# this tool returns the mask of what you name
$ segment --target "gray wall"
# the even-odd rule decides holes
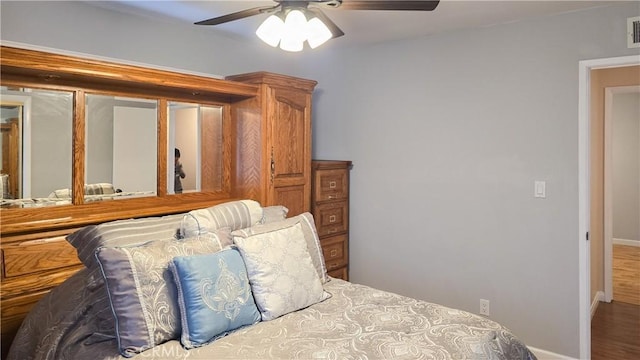
[[[86,159],[85,184],[105,183],[109,183],[113,184],[114,150],[114,102],[113,97],[90,94],[87,95],[86,118]]]
[[[199,27],[171,22],[153,20],[107,10],[76,1],[8,1],[2,0],[1,7],[0,37],[5,40],[113,58],[217,75],[230,75],[235,73],[268,70],[291,74],[291,69],[304,54],[283,53],[264,44],[256,37],[253,42],[239,41],[235,38],[217,34],[214,27]],[[257,57],[256,52],[262,52]]]
[[[626,49],[626,17],[640,15],[637,1],[611,7],[379,45],[314,59],[315,73],[310,75],[319,80],[321,91],[314,104],[314,157],[352,159],[351,280],[431,301],[477,312],[480,298],[491,300],[491,317],[507,325],[529,345],[573,357],[579,357],[578,220],[578,66],[580,60],[638,54],[638,49]],[[547,181],[547,199],[533,198],[534,180]]]
[[[308,54],[285,54],[258,44],[219,36],[210,28],[174,27],[91,8],[82,4],[2,4],[2,39],[217,74],[267,70],[308,77],[320,81],[314,96],[314,158],[353,160],[351,226],[351,280],[477,313],[480,298],[491,300],[491,318],[504,323],[531,346],[575,357],[579,354],[578,323],[578,116],[578,60],[638,54],[625,46],[626,17],[640,14],[637,2],[604,8],[416,39],[341,50],[330,43]],[[547,181],[547,199],[533,198],[533,180]]]
[[[32,99],[31,104],[31,198],[41,198],[48,197],[51,192],[60,189],[67,189],[71,187],[72,169],[72,134],[73,98],[71,93],[67,93],[43,91],[35,91],[30,94]]]
[[[613,174],[613,237],[619,239],[640,241],[640,92],[632,93],[618,93],[613,95],[612,113],[613,117],[613,142],[612,146],[613,160],[612,168]]]

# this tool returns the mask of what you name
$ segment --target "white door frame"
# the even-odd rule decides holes
[[[636,93],[640,93],[640,85],[633,85],[629,86],[609,87],[605,88],[604,117],[604,228],[604,293],[606,302],[611,302],[613,298],[613,283],[612,279],[613,273],[612,263],[613,243],[613,171],[612,167],[613,157],[613,111],[612,113],[613,97],[615,94]]]
[[[591,323],[590,268],[590,243],[584,239],[589,229],[590,206],[589,187],[590,131],[589,127],[590,123],[590,92],[590,71],[599,68],[619,67],[640,64],[640,55],[627,56],[579,61],[578,136],[578,148],[579,152],[578,165],[578,212],[579,276],[579,350],[581,359],[589,359],[591,354]]]

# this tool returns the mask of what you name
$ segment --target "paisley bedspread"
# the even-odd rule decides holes
[[[507,359],[535,359],[534,355],[507,329],[494,321],[474,314],[335,279],[324,285],[331,298],[306,308],[270,321],[265,321],[233,331],[226,336],[202,347],[186,350],[175,339],[138,354],[134,359]],[[99,286],[94,289],[86,283],[92,278],[83,270],[54,290],[32,311],[23,324],[12,346],[8,359],[125,359],[118,354],[116,340],[105,304],[92,303],[92,291],[105,290]]]

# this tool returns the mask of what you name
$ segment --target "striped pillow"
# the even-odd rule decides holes
[[[110,194],[114,194],[115,190],[112,184],[110,183],[97,183],[93,184],[89,184],[85,185],[84,190],[84,194],[87,195],[95,195]]]
[[[91,270],[95,270],[97,266],[96,260],[94,255],[97,249],[105,247],[112,248],[139,245],[152,241],[161,240],[169,240],[176,239],[179,231],[182,214],[157,217],[152,217],[136,219],[119,220],[96,225],[89,225],[65,237],[69,243],[76,248],[80,260],[85,266]]]
[[[189,211],[182,219],[180,235],[186,238],[205,234],[226,227],[235,230],[249,227],[262,222],[263,216],[263,209],[258,202],[251,200],[241,200],[224,203],[203,209]]]

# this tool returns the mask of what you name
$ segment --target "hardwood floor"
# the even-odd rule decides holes
[[[613,245],[613,299],[611,303],[600,302],[596,312],[591,322],[592,340],[591,356],[593,360],[611,360],[640,359],[640,247]]]
[[[638,305],[640,305],[640,247],[621,245],[613,245],[613,300]]]
[[[591,360],[632,360],[640,359],[640,306],[616,301],[609,303],[601,302],[598,306],[596,313],[592,319],[591,326],[592,333],[591,352]]]

